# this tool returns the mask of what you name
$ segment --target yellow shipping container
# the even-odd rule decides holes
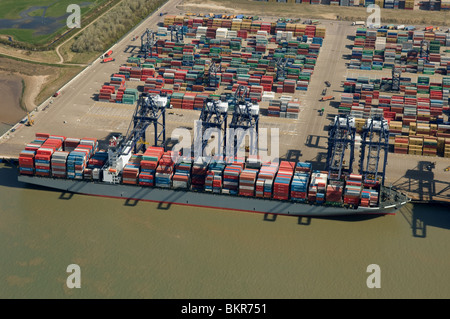
[[[402,122],[400,121],[390,121],[389,127],[392,128],[397,128],[401,129],[402,125]]]
[[[435,153],[424,152],[422,155],[424,156],[435,157],[438,155]]]
[[[418,151],[418,150],[422,151],[423,147],[420,145],[413,144],[409,144],[408,146],[409,150],[414,150]]]
[[[402,148],[406,149],[408,148],[408,144],[406,143],[401,143],[398,142],[394,143],[394,146],[397,148]]]
[[[286,31],[295,31],[295,24],[289,23],[287,23],[286,26]]]
[[[409,136],[409,143],[415,145],[423,145],[423,137],[417,136]]]

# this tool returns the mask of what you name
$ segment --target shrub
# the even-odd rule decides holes
[[[132,28],[136,24],[158,8],[166,0],[124,0],[124,1],[105,14],[97,21],[85,29],[72,44],[71,49],[74,52],[80,53],[84,52],[103,51],[116,41]]]

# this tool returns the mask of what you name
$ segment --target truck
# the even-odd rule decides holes
[[[105,63],[115,61],[115,59],[110,57],[106,57],[108,58],[104,58],[101,62],[101,63]]]
[[[365,24],[365,22],[363,21],[354,21],[353,23],[352,21],[352,26],[354,26],[358,25],[359,27],[359,25],[364,26]]]
[[[334,100],[334,96],[326,96],[322,97],[319,101],[323,101]]]
[[[106,58],[111,56],[113,52],[114,51],[110,50],[104,54],[105,59]]]
[[[397,30],[404,30],[405,29],[405,25],[398,25],[397,28]]]

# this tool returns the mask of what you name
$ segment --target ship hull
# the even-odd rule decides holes
[[[204,192],[195,192],[179,189],[169,189],[149,187],[143,187],[136,185],[113,184],[80,180],[58,179],[23,175],[19,175],[18,180],[22,182],[58,190],[65,192],[105,197],[117,198],[135,201],[147,201],[165,204],[171,204],[249,212],[253,212],[284,215],[318,217],[327,216],[362,215],[367,214],[393,214],[406,203],[399,203],[395,205],[390,205],[382,208],[378,207],[366,207],[350,208],[319,205],[314,205],[284,201],[220,194],[215,194]]]

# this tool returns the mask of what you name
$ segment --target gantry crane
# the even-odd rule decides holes
[[[227,127],[228,107],[228,103],[209,98],[204,101],[202,110],[199,119],[200,125],[196,127],[199,130],[197,134],[197,147],[201,147],[201,154],[203,155],[209,139],[214,132],[218,134],[217,148],[218,154],[217,155],[221,156],[226,148],[226,135]],[[212,131],[207,129],[213,129]]]
[[[392,85],[391,90],[394,91],[399,91],[400,89],[400,88],[401,68],[394,65],[392,69]]]
[[[144,53],[146,59],[148,57],[153,57],[153,52],[157,53],[157,48],[158,48],[156,35],[152,30],[148,29],[146,29],[146,31],[142,34],[141,39],[141,52]]]
[[[250,102],[248,99],[249,92],[247,86],[240,85],[234,93],[235,106],[232,119],[229,125],[229,127],[235,130],[235,134],[231,134],[229,138],[234,140],[228,142],[233,142],[234,150],[234,156],[237,155],[238,148],[244,139],[246,134],[236,134],[240,129],[249,134],[250,140],[250,145],[249,147],[250,151],[249,155],[257,155],[257,144],[259,132],[259,106]]]
[[[285,58],[281,58],[281,57],[276,60],[276,65],[277,69],[276,74],[276,80],[278,81],[286,78],[287,70],[288,67],[292,64],[293,60],[291,59]]]
[[[184,39],[184,34],[186,33],[186,29],[183,26],[179,25],[173,25],[170,31],[171,33],[171,41],[177,43],[179,43],[183,41]]]
[[[422,40],[420,46],[420,48],[419,57],[425,59],[427,61],[428,61],[429,55],[429,44],[430,44],[428,40]]]
[[[326,169],[328,172],[328,178],[334,180],[342,180],[344,173],[352,174],[352,167],[354,159],[355,141],[356,130],[354,118],[340,115],[341,116],[336,116],[329,132],[328,142],[327,165]],[[348,165],[345,164],[347,151],[348,153]]]
[[[221,64],[220,62],[216,63],[214,60],[210,65],[208,73],[208,79],[207,84],[209,87],[213,87],[215,88],[219,87],[220,82],[219,78],[217,74],[221,72]]]
[[[108,160],[103,169],[103,181],[113,183],[119,183],[120,180],[119,175],[123,168],[128,162],[133,152],[137,153],[142,149],[145,151],[147,143],[146,136],[146,131],[152,123],[154,127],[154,146],[165,146],[166,135],[165,128],[165,114],[167,102],[167,98],[156,95],[149,96],[144,94],[139,97],[138,102],[125,137],[120,134],[111,138],[108,150]]]
[[[360,157],[360,173],[363,177],[364,183],[375,185],[380,182],[384,185],[387,160],[389,148],[389,133],[388,122],[381,116],[376,116],[368,119],[362,133]]]

